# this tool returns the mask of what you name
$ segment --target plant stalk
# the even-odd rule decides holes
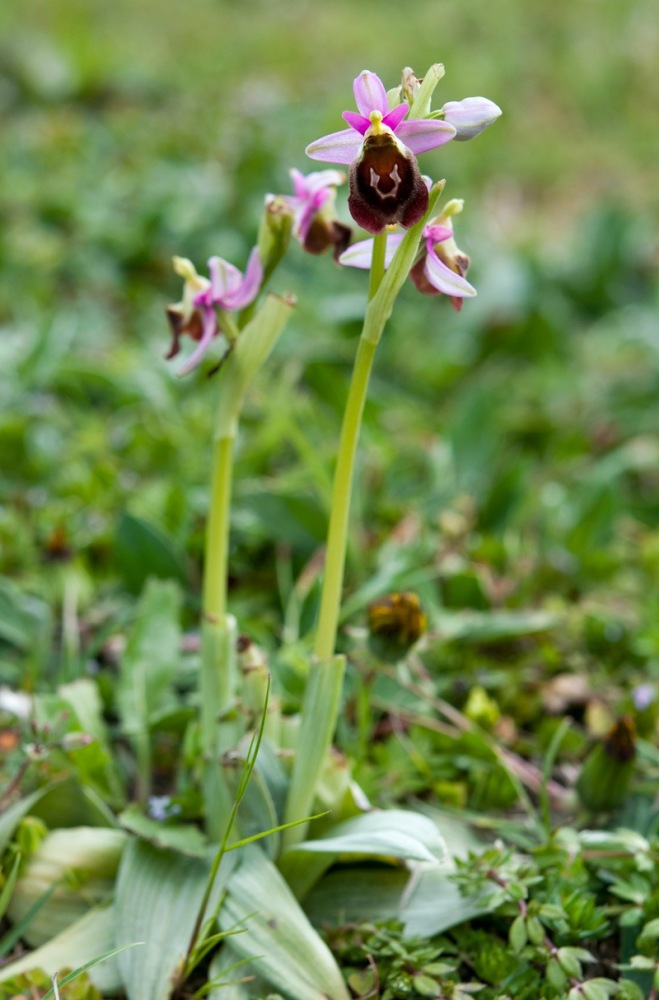
[[[340,608],[348,533],[349,516],[356,455],[366,397],[378,340],[365,338],[362,331],[358,348],[342,425],[333,489],[319,617],[314,650],[315,657],[320,661],[329,659],[334,652]],[[373,259],[370,277],[369,302],[375,296],[384,275],[386,234],[374,238]]]

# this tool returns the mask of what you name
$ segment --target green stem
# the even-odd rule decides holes
[[[325,660],[332,656],[334,652],[340,607],[347,543],[350,505],[356,455],[364,407],[376,348],[377,340],[366,338],[361,334],[342,425],[333,489],[319,617],[314,652],[318,660]],[[370,279],[369,300],[375,296],[383,277],[386,247],[386,234],[374,238],[373,258]]]
[[[233,436],[214,437],[212,458],[211,491],[205,548],[202,612],[202,637],[200,683],[200,718],[203,761],[203,784],[207,832],[213,841],[218,841],[225,833],[232,797],[224,779],[220,761],[221,755],[231,744],[235,735],[233,727],[221,718],[231,707],[234,698],[236,678],[236,629],[234,619],[227,614],[227,588],[230,502],[233,465]]]
[[[202,611],[204,619],[218,622],[222,620],[226,612],[230,499],[233,467],[233,437],[221,437],[214,440],[211,482],[211,494],[205,548],[203,599]]]
[[[369,288],[369,301],[374,297],[381,283],[385,270],[386,246],[386,233],[374,237],[373,244],[373,253],[371,265]]]
[[[356,454],[363,413],[371,371],[377,345],[361,337],[359,343],[342,426],[333,489],[319,617],[314,652],[317,659],[324,660],[332,656],[334,650],[340,606],[348,532],[349,514]]]

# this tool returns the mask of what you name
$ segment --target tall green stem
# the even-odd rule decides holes
[[[314,651],[320,661],[333,655],[338,624],[348,532],[349,515],[356,454],[363,413],[371,371],[377,345],[361,337],[359,343],[342,426],[333,489],[320,608]]]
[[[213,447],[209,516],[206,534],[202,609],[204,618],[219,621],[226,612],[229,523],[230,504],[233,464],[233,437],[219,437],[214,440]]]
[[[236,682],[235,621],[226,613],[230,502],[233,464],[233,436],[214,437],[212,461],[210,505],[206,535],[202,611],[202,635],[200,689],[200,716],[203,757],[203,782],[207,831],[212,840],[218,841],[227,833],[226,826],[232,803],[232,797],[225,781],[220,762],[221,755],[234,741],[233,727],[221,723],[221,717],[231,706]]]
[[[334,652],[340,607],[348,533],[349,515],[356,454],[369,381],[378,340],[361,334],[342,425],[333,489],[319,617],[314,650],[316,656],[320,661],[329,658]],[[373,299],[381,283],[385,268],[386,234],[374,238],[373,258],[370,277],[369,300]]]

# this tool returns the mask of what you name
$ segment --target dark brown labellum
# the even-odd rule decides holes
[[[428,191],[421,177],[414,154],[398,143],[392,133],[384,132],[365,137],[363,149],[350,167],[350,186],[349,209],[356,222],[367,231],[375,235],[382,233],[387,225],[399,224],[408,229],[422,218],[428,207]]]
[[[180,308],[176,306],[170,306],[166,308],[166,313],[172,334],[172,344],[168,353],[165,357],[168,360],[176,356],[180,350],[180,338],[183,334],[187,334],[195,341],[199,341],[203,333],[203,322],[199,310],[195,309],[188,320],[186,321]]]
[[[346,250],[350,242],[351,234],[351,228],[335,220],[328,220],[317,214],[310,226],[303,244],[305,251],[317,255],[326,251],[329,247],[333,247],[333,256],[335,260]]]

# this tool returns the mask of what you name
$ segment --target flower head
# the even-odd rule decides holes
[[[218,324],[217,309],[227,312],[244,308],[256,298],[262,282],[263,270],[258,252],[255,248],[251,253],[244,276],[236,267],[216,255],[208,260],[210,279],[199,275],[191,262],[185,258],[175,257],[173,263],[175,272],[185,279],[182,300],[166,309],[173,335],[173,344],[166,358],[172,358],[180,351],[180,335],[189,334],[198,345],[177,374],[183,375],[194,369],[200,362],[214,337],[221,333],[221,323]]]
[[[345,181],[345,174],[336,170],[326,170],[305,175],[293,168],[290,172],[294,192],[293,196],[282,196],[293,214],[293,234],[306,251],[313,254],[323,253],[330,246],[334,247],[335,259],[347,248],[351,233],[351,229],[337,220],[334,209],[337,186]]]
[[[386,89],[377,74],[365,70],[354,81],[354,94],[358,112],[344,111],[343,116],[350,128],[323,137],[311,143],[305,151],[309,157],[323,161],[351,165],[349,207],[354,220],[369,232],[379,234],[390,224],[398,223],[408,229],[423,216],[428,204],[428,192],[419,172],[415,155],[437,147],[451,140],[457,134],[454,126],[444,121],[425,119],[404,120],[409,112],[408,103],[400,103],[390,110]]]
[[[447,203],[443,212],[423,228],[421,253],[410,272],[410,277],[421,292],[432,295],[443,294],[449,296],[454,307],[459,311],[464,298],[476,296],[476,291],[465,277],[470,261],[469,257],[457,248],[453,234],[452,216],[462,210],[463,201],[455,199]],[[366,240],[352,245],[338,260],[343,265],[367,269],[371,267],[373,248],[373,240]],[[385,267],[389,266],[404,234],[398,233],[387,236]]]

